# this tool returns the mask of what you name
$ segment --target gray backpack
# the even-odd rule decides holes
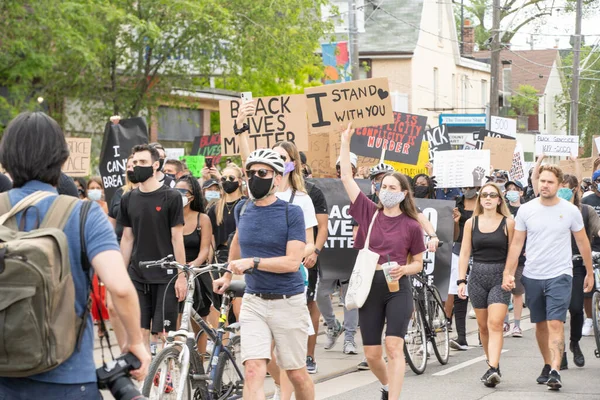
[[[38,228],[28,232],[23,232],[26,213],[38,212],[33,206],[53,193],[40,191],[28,196],[12,207],[7,192],[0,195],[0,377],[26,377],[54,369],[72,355],[84,330],[87,312],[79,318],[75,310],[75,289],[71,271],[68,242],[63,230],[79,199],[68,196],[57,196]],[[23,211],[20,227],[16,227],[14,215]],[[90,208],[86,201],[85,213]],[[80,225],[84,225],[85,217]]]

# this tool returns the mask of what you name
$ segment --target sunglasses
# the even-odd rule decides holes
[[[255,177],[253,176],[258,175],[259,178],[266,178],[269,173],[270,172],[274,172],[274,170],[268,169],[260,169],[258,170],[248,170],[246,171],[246,175],[250,178]]]
[[[192,193],[190,190],[182,188],[176,188],[176,189],[180,194],[185,195],[190,195],[191,197]]]
[[[596,183],[600,183],[600,178],[599,178],[594,181]]]
[[[222,176],[221,179],[222,182],[226,182],[228,179],[231,182],[233,182],[237,180],[239,178],[229,175],[231,176]]]
[[[481,198],[489,198],[494,199],[499,197],[499,194],[495,192],[482,192],[480,195]]]

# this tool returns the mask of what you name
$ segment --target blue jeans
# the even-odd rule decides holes
[[[101,400],[102,398],[96,383],[66,384],[47,383],[24,378],[0,378],[0,400],[30,400],[34,399],[53,400]]]

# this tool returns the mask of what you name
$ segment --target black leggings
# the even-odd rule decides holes
[[[582,330],[584,323],[584,311],[583,313],[584,305],[584,282],[586,274],[586,270],[582,261],[573,261],[573,271],[572,290],[569,311],[571,316],[570,321],[570,340],[574,342],[579,342],[582,336]]]
[[[366,301],[362,308],[359,309],[359,321],[363,345],[368,346],[381,345],[382,341],[382,334],[384,326],[387,322],[386,332],[386,336],[393,336],[403,338],[406,334],[408,326],[414,307],[411,287],[408,277],[404,276],[399,280],[400,288],[399,292],[390,292],[382,270],[376,270],[374,276],[370,292]]]

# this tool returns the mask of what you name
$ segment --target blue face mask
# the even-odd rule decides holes
[[[205,198],[207,202],[221,198],[220,197],[220,193],[216,191],[206,191],[205,194]]]
[[[573,196],[573,192],[571,189],[567,188],[560,188],[557,193],[558,197],[563,199],[567,201],[569,201],[571,200]]]
[[[511,202],[516,202],[519,198],[519,193],[518,191],[514,191],[510,190],[512,191],[507,191],[505,195],[507,200]]]
[[[374,182],[374,187],[375,193],[379,193],[379,192],[381,188],[381,182],[376,182],[375,184]]]

